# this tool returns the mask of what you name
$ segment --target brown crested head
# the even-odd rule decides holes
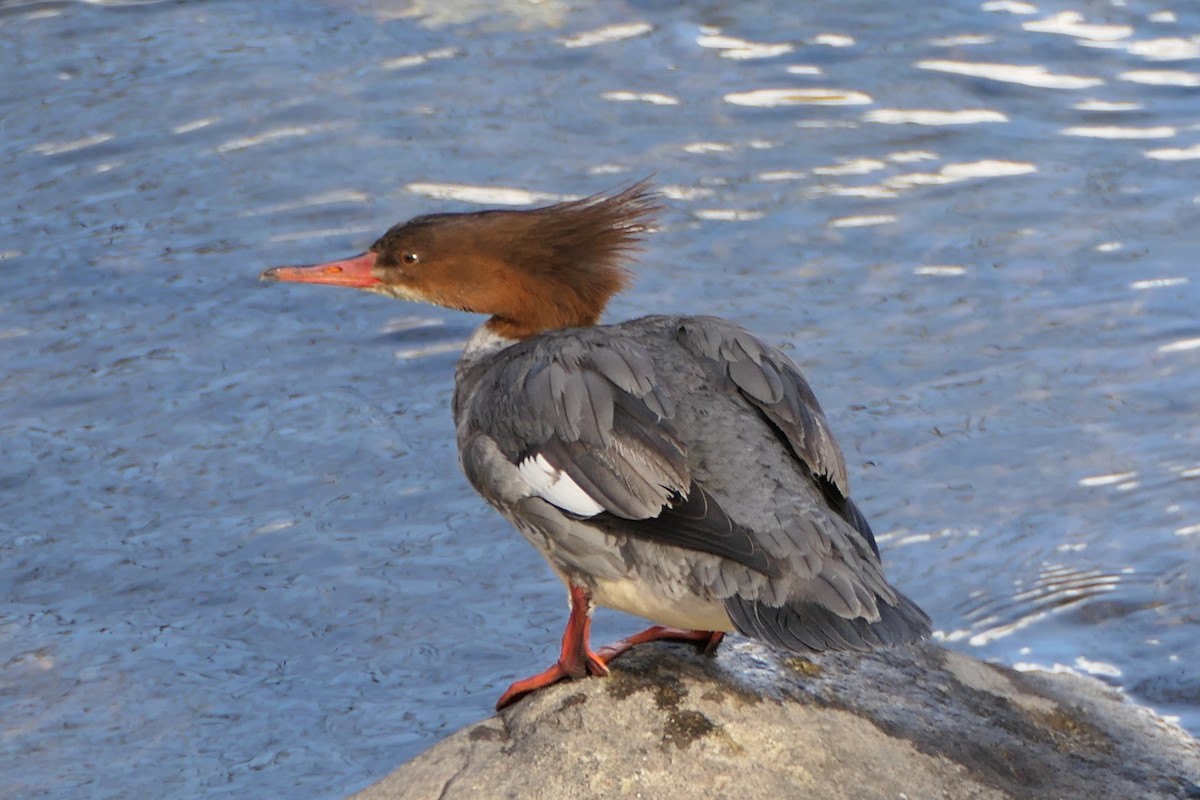
[[[401,298],[491,315],[488,327],[505,338],[521,339],[545,330],[596,324],[611,296],[628,286],[629,275],[625,267],[661,206],[647,179],[614,194],[603,194],[534,209],[436,214],[418,217],[389,229],[363,256],[308,268],[277,268],[264,273],[263,278],[348,285]]]
[[[615,194],[595,196],[529,210],[502,210],[421,216],[391,229],[372,246],[383,283],[379,290],[396,296],[492,315],[491,328],[509,338],[523,338],[543,330],[595,324],[611,296],[627,287],[629,278],[625,266],[659,205],[646,180]]]

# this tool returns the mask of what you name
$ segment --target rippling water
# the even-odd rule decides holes
[[[816,386],[847,452],[860,503],[876,523],[891,577],[931,613],[947,646],[1007,663],[1090,672],[1200,732],[1200,588],[1196,569],[1200,538],[1200,12],[1192,2],[950,2],[915,13],[887,2],[600,4],[332,0],[322,3],[0,1],[0,409],[0,797],[344,796],[489,710],[501,687],[552,659],[565,613],[561,589],[534,552],[474,497],[457,471],[448,406],[456,348],[479,320],[349,292],[256,284],[261,267],[357,253],[389,224],[417,213],[543,201],[595,191],[655,172],[672,206],[646,250],[636,291],[614,303],[611,316],[700,311],[732,317],[790,348]],[[604,615],[598,639],[629,631],[635,620]]]

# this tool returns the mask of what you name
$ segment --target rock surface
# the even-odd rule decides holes
[[[459,731],[357,795],[352,800],[393,800],[639,798],[662,800],[820,798],[824,800],[999,800],[1007,798],[1114,800],[1200,797],[1200,743],[1094,680],[1065,675],[1015,672],[930,645],[864,656],[825,655],[808,659],[778,654],[751,642],[727,640],[717,658],[706,658],[681,645],[641,646],[615,663],[611,677],[562,683],[528,697],[498,715]]]

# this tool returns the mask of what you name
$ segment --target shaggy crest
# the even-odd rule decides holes
[[[595,324],[611,296],[627,287],[631,279],[626,267],[661,206],[647,178],[611,195],[601,194],[533,209],[434,214],[417,217],[390,230],[370,248],[378,254],[378,267],[420,277],[420,267],[405,268],[404,253],[434,253],[441,274],[422,282],[423,299],[442,305],[491,314],[493,331],[509,338],[522,338],[542,330]],[[457,297],[465,285],[477,289],[476,300],[468,304]]]

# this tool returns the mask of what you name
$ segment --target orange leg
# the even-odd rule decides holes
[[[587,675],[602,676],[609,674],[608,663],[637,644],[664,639],[703,643],[705,652],[711,654],[724,636],[723,632],[696,631],[659,626],[655,626],[605,647],[598,653],[590,649],[591,596],[586,588],[572,584],[569,586],[570,610],[558,661],[540,674],[512,683],[495,704],[498,711],[527,694],[568,678],[579,678]]]
[[[713,654],[726,634],[720,631],[709,631],[693,630],[662,626],[654,626],[641,632],[604,647],[599,651],[598,656],[607,663],[624,653],[636,645],[659,640],[693,642],[702,645],[702,651],[707,655]]]

